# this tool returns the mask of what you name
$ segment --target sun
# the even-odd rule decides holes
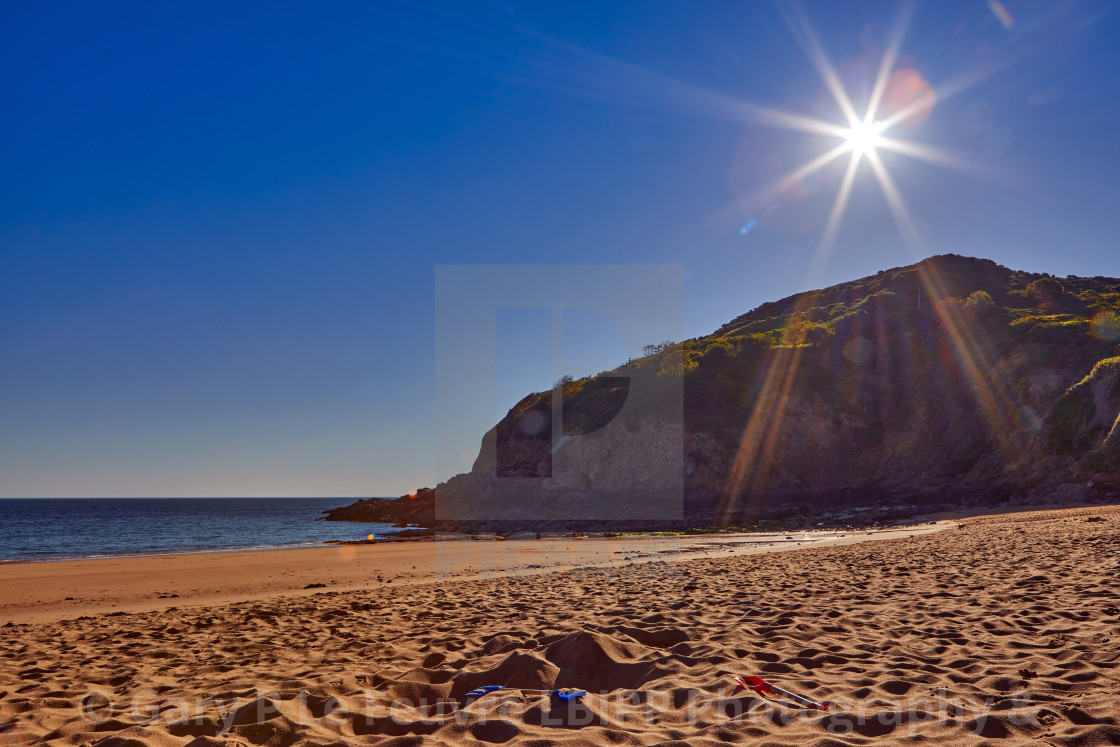
[[[862,156],[875,155],[876,147],[882,144],[881,132],[884,128],[880,123],[876,123],[861,121],[851,126],[845,133],[845,141],[850,150]]]
[[[928,119],[935,104],[970,88],[988,75],[983,72],[967,72],[934,89],[913,65],[900,63],[900,52],[914,15],[914,3],[900,3],[898,16],[881,57],[870,87],[860,85],[860,96],[853,100],[797,0],[791,0],[791,4],[779,6],[789,28],[822,80],[836,110],[834,118],[827,119],[769,108],[738,100],[703,99],[703,103],[724,105],[752,124],[801,132],[835,141],[831,147],[760,186],[736,205],[738,214],[745,210],[769,212],[780,195],[797,194],[806,179],[815,176],[835,161],[847,160],[813,259],[813,268],[822,267],[832,250],[859,174],[870,170],[878,184],[907,248],[916,256],[926,256],[926,248],[901,191],[887,165],[897,154],[972,177],[1007,181],[1009,173],[954,155],[951,151],[898,135]],[[751,217],[738,231],[744,236],[759,225],[758,217]]]

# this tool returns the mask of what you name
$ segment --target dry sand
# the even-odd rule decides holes
[[[970,745],[1120,745],[1116,713],[1120,700],[1120,535],[1120,509],[1111,507],[970,518],[944,531],[834,538],[811,544],[808,536],[769,537],[789,552],[764,552],[726,537],[411,543],[402,545],[0,566],[0,619],[15,622],[0,629],[0,721],[9,721],[2,742],[145,747],[160,745],[503,744],[548,745],[839,745],[935,743]],[[732,675],[754,674],[831,706],[827,714],[733,690]],[[490,683],[527,688],[579,687],[590,692],[571,705],[540,695],[505,690],[468,703],[465,692]]]

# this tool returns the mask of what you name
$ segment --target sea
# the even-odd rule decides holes
[[[388,536],[401,530],[390,524],[316,521],[327,510],[352,503],[355,498],[48,498],[32,499],[0,498],[0,562],[53,560],[79,558],[253,550],[315,546],[331,540],[354,540]]]

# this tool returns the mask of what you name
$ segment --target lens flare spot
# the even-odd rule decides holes
[[[856,337],[846,342],[843,349],[844,357],[854,364],[861,365],[871,359],[874,351],[874,344],[869,340],[862,337]]]
[[[1054,105],[1060,102],[1064,96],[1062,90],[1050,88],[1052,89],[1044,89],[1032,92],[1027,97],[1028,104],[1035,107],[1045,107]]]
[[[783,198],[789,203],[794,203],[809,197],[816,193],[820,187],[821,176],[819,172],[815,172],[810,174],[791,179],[784,183],[780,191]]]
[[[1120,314],[1112,311],[1102,311],[1095,316],[1091,323],[1091,330],[1093,335],[1104,341],[1113,342],[1120,340]]]
[[[373,533],[371,533],[367,535],[367,540],[371,540],[370,541],[374,540],[375,536]]]
[[[739,236],[745,236],[757,227],[758,223],[757,219],[752,218],[745,223],[739,230]]]
[[[884,107],[887,114],[901,116],[900,123],[907,126],[915,126],[922,123],[929,117],[936,102],[936,96],[932,88],[917,70],[910,68],[895,71],[888,79],[884,95]]]
[[[529,410],[519,419],[519,425],[522,431],[527,434],[534,435],[542,433],[549,422],[545,415],[538,411],[534,410]]]
[[[1020,419],[1031,432],[1036,433],[1041,431],[1044,423],[1042,419],[1034,409],[1028,406],[1024,406],[1019,409]]]
[[[1004,27],[1009,30],[1015,27],[1015,22],[1013,16],[999,0],[988,0],[988,5],[990,9]]]

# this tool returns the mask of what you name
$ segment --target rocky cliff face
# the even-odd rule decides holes
[[[680,343],[596,377],[564,384],[559,406],[553,406],[558,391],[530,394],[485,436],[473,470],[435,489],[436,519],[473,521],[614,519],[619,522],[740,523],[764,516],[818,516],[866,506],[895,506],[912,513],[954,506],[1120,496],[1120,280],[1109,278],[1057,278],[1009,270],[990,261],[947,255],[852,282],[766,304],[726,324],[711,335]]]

